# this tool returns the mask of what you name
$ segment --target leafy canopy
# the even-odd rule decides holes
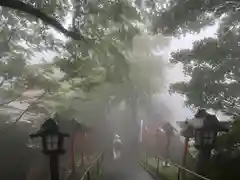
[[[173,84],[172,89],[187,96],[187,104],[225,111],[232,113],[239,112],[239,82],[240,76],[238,68],[239,66],[239,55],[238,51],[239,41],[239,12],[240,2],[236,0],[234,1],[201,1],[189,0],[184,1],[172,0],[173,1],[168,1],[160,8],[155,8],[153,15],[155,19],[153,22],[153,29],[157,32],[161,32],[173,35],[180,35],[189,32],[198,32],[209,25],[218,23],[219,27],[215,37],[211,38],[205,38],[195,42],[192,49],[182,50],[173,53],[171,61],[174,63],[182,63],[184,67],[184,73],[192,79],[188,82]]]

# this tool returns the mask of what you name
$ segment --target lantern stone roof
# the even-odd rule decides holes
[[[219,121],[219,124],[222,129],[225,130],[229,129],[231,123],[228,121]],[[182,129],[183,127],[184,129],[186,125],[185,121],[177,121],[176,124]]]

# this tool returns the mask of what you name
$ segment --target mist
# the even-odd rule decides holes
[[[53,118],[59,127],[61,132],[68,133],[69,137],[63,140],[66,153],[61,156],[59,166],[61,180],[67,178],[76,166],[81,174],[98,154],[105,152],[111,157],[114,137],[117,133],[121,139],[125,163],[134,163],[138,157],[147,151],[160,156],[166,156],[167,133],[160,134],[160,146],[156,148],[156,131],[169,123],[176,130],[171,138],[169,153],[173,161],[180,162],[182,157],[183,143],[180,139],[179,128],[176,123],[192,116],[192,111],[185,107],[184,100],[180,95],[171,95],[168,91],[171,83],[182,80],[184,76],[181,69],[172,66],[169,60],[169,52],[172,42],[172,37],[158,33],[154,35],[150,32],[153,17],[148,11],[142,10],[130,1],[91,1],[80,5],[73,1],[45,1],[39,2],[32,1],[27,4],[23,1],[15,1],[29,8],[33,8],[43,16],[35,15],[15,7],[13,9],[18,11],[10,11],[6,5],[1,6],[2,17],[1,21],[0,54],[0,118],[0,143],[2,143],[0,150],[0,170],[1,178],[5,180],[40,180],[49,178],[49,166],[48,157],[42,154],[41,138],[31,140],[29,135],[39,130],[46,119]],[[81,16],[86,12],[91,14],[88,16]],[[115,163],[108,163],[109,168]],[[141,120],[143,123],[142,130],[140,124]],[[120,10],[126,8],[126,13]],[[142,141],[138,142],[141,135]]]

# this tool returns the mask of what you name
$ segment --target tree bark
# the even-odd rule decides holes
[[[83,36],[80,34],[74,31],[70,31],[64,28],[62,24],[61,24],[54,18],[47,15],[40,10],[36,8],[35,9],[32,5],[16,0],[1,0],[0,2],[0,6],[6,7],[21,11],[29,14],[37,18],[41,19],[44,23],[49,25],[53,27],[64,34],[65,35],[70,37],[76,40],[83,40]]]

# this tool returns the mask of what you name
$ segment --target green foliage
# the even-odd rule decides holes
[[[187,104],[229,112],[239,112],[238,103],[239,105],[239,80],[240,76],[238,68],[240,64],[238,60],[239,54],[237,48],[239,44],[239,19],[238,17],[239,11],[235,11],[240,5],[237,1],[220,1],[216,2],[204,1],[172,1],[165,10],[162,10],[159,22],[164,23],[158,28],[165,28],[166,32],[176,33],[184,33],[185,30],[190,31],[200,30],[211,22],[216,22],[218,19],[219,27],[216,38],[207,38],[194,42],[193,49],[181,50],[172,54],[171,62],[175,64],[179,62],[183,64],[185,75],[191,77],[190,81],[186,82],[183,82],[172,85],[172,90],[180,93],[186,95],[187,99]]]
[[[218,137],[216,144],[216,150],[221,152],[222,151],[227,149],[231,151],[235,151],[239,145],[240,141],[240,124],[239,119],[232,121],[230,132],[223,134],[219,136]]]
[[[237,68],[240,64],[239,65],[237,54],[237,50],[234,50],[237,45],[237,41],[235,44],[233,40],[239,37],[233,33],[229,33],[228,36],[229,38],[220,42],[216,39],[211,39],[203,40],[197,43],[192,50],[185,50],[178,52],[173,55],[173,62],[181,62],[184,66],[184,70],[185,74],[190,76],[191,80],[188,82],[179,83],[172,86],[177,92],[184,93],[188,98],[187,103],[190,105],[201,106],[206,108],[210,108],[218,110],[234,112],[240,112],[236,106],[239,102],[238,98],[240,93],[238,92],[239,86],[238,80],[240,76],[239,72]]]
[[[224,15],[228,19],[227,28],[233,23],[239,21],[236,19],[239,13],[238,8],[240,4],[238,0],[230,1],[221,0],[214,2],[210,1],[192,0],[171,0],[159,3],[161,2],[156,2],[157,6],[155,6],[155,10],[153,14],[154,19],[153,22],[153,28],[155,32],[161,32],[169,34],[179,34],[189,32],[198,32],[202,28],[215,23],[218,19]]]
[[[77,116],[77,120],[89,124],[100,122],[106,121],[106,109],[110,109],[124,100],[128,102],[134,93],[133,86],[137,87],[138,95],[135,102],[142,98],[146,98],[146,93],[150,96],[158,91],[154,83],[158,81],[151,80],[156,74],[158,67],[163,67],[154,60],[152,64],[146,67],[149,60],[153,57],[149,57],[140,65],[131,61],[133,38],[140,33],[139,27],[140,13],[132,3],[128,1],[91,1],[87,4],[81,4],[82,7],[76,6],[76,1],[57,0],[47,1],[29,0],[31,1],[24,1],[38,9],[50,17],[54,17],[63,24],[72,17],[72,23],[65,26],[70,26],[71,30],[79,32],[85,36],[84,40],[65,39],[50,28],[50,25],[26,13],[2,7],[1,9],[0,44],[0,94],[3,104],[7,104],[29,90],[44,90],[48,92],[43,98],[33,105],[27,110],[33,113],[42,113],[48,116],[54,111],[60,112],[62,117],[67,120]],[[23,132],[15,132],[15,128],[20,127],[20,123],[16,125],[11,127],[12,133],[7,133],[11,138],[4,139],[4,144],[8,144],[2,150],[3,160],[12,155],[14,150],[19,149],[16,159],[24,160],[26,164],[23,169],[18,168],[22,176],[16,174],[19,178],[25,176],[33,158],[29,159],[25,159],[26,155],[33,150],[26,147],[29,132],[23,128]],[[50,51],[56,52],[56,56],[54,60],[48,59],[42,64],[32,65],[32,59],[36,52],[44,53]],[[15,172],[16,168],[21,166],[21,162],[17,161],[16,166],[10,166],[6,167],[5,172]],[[30,102],[33,99],[26,97],[21,97],[18,101],[26,101]],[[145,75],[141,75],[141,71],[146,71]],[[7,179],[17,179],[14,177],[4,178]],[[14,143],[9,145],[8,140]],[[153,72],[148,78],[147,74]],[[155,67],[154,71],[150,70]],[[160,72],[159,76],[161,80]]]
[[[83,89],[87,92],[105,81],[110,82],[121,82],[127,79],[128,73],[128,59],[127,54],[131,46],[132,38],[140,32],[136,26],[135,21],[138,21],[140,16],[136,9],[127,1],[100,1],[98,2],[89,2],[88,4],[82,5],[83,11],[90,15],[83,17],[81,13],[76,10],[73,18],[73,26],[84,33],[87,36],[92,38],[84,41],[77,41],[71,40],[66,43],[62,52],[55,60],[56,67],[59,67],[64,74],[63,81],[70,81],[73,79],[78,79],[78,83],[73,83],[74,88],[79,88]]]
[[[1,99],[3,102],[3,104],[11,101],[17,98],[24,92],[30,89],[44,89],[47,91],[55,91],[58,86],[57,82],[49,76],[49,68],[45,68],[41,67],[36,68],[29,66],[29,62],[35,52],[39,50],[48,49],[48,47],[43,44],[48,44],[51,39],[49,35],[47,40],[41,37],[48,30],[40,23],[36,22],[36,19],[21,12],[12,10],[2,7],[1,9],[1,13],[0,42],[0,80],[1,78],[0,86],[1,92]],[[31,1],[30,3],[35,3],[37,6],[36,2]],[[45,34],[48,35],[49,33]]]
[[[10,11],[6,7],[1,8],[3,19],[2,21],[4,25],[1,32],[1,39],[4,44],[1,54],[5,58],[1,68],[4,84],[6,84],[6,78],[15,86],[11,88],[15,90],[17,85],[21,90],[17,90],[20,95],[25,89],[42,88],[48,91],[61,91],[61,86],[69,86],[68,91],[74,90],[75,91],[83,90],[88,92],[105,81],[114,82],[121,82],[127,79],[128,71],[127,54],[134,36],[139,33],[136,22],[140,20],[140,14],[132,4],[126,1],[92,1],[85,4],[78,4],[74,1],[34,1],[27,2],[43,12],[47,15],[56,17],[60,21],[64,21],[69,15],[70,11],[74,10],[72,21],[72,26],[75,31],[80,31],[87,37],[85,41],[67,40],[63,40],[57,39],[48,26],[41,23],[34,17],[20,11]],[[52,69],[51,65],[44,67],[37,66],[34,68],[27,66],[29,60],[35,50],[40,51],[46,51],[51,50],[59,52],[54,62],[55,67],[53,67],[61,70],[60,77],[64,76],[60,85],[59,78],[53,77],[48,70]]]
[[[185,0],[183,1],[175,0],[171,0],[164,3],[156,2],[154,7],[156,11],[150,11],[153,18],[153,30],[155,33],[159,32],[174,36],[184,35],[187,33],[197,33],[207,26],[218,23],[219,27],[215,37],[203,39],[195,42],[192,49],[186,49],[177,51],[172,54],[171,62],[175,64],[179,63],[183,63],[184,72],[186,76],[190,77],[189,81],[177,83],[171,86],[171,90],[182,94],[186,96],[186,101],[187,105],[204,107],[205,108],[223,111],[229,114],[239,114],[239,81],[240,77],[239,70],[239,54],[238,50],[239,44],[239,12],[240,3],[238,0],[230,1],[221,0],[217,1]],[[235,120],[229,132],[221,135],[218,137],[215,150],[216,155],[213,160],[213,166],[211,170],[212,179],[239,179],[239,173],[237,167],[239,163],[239,120]]]
[[[230,131],[227,133],[219,135],[217,138],[214,155],[212,159],[211,166],[212,166],[211,171],[212,179],[217,179],[222,180],[228,178],[235,180],[239,179],[240,175],[238,170],[236,167],[240,162],[240,153],[239,149],[240,135],[240,125],[239,118],[235,118],[232,122]]]

